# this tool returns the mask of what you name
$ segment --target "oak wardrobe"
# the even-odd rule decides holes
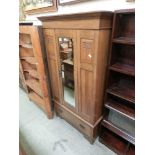
[[[84,134],[85,138],[86,137],[92,144],[98,133],[99,124],[102,119],[103,99],[107,61],[111,31],[113,14],[112,12],[93,12],[89,13],[85,13],[68,15],[64,15],[43,17],[39,17],[43,24],[43,30],[46,50],[48,65],[50,76],[51,87],[53,94],[53,98],[56,114],[67,121]]]

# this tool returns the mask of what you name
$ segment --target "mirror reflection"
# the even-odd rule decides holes
[[[74,57],[73,50],[73,42],[71,38],[68,38],[62,37],[60,38],[59,39],[59,47],[60,55],[61,69],[61,73],[60,73],[62,78],[63,84],[64,99],[69,105],[70,103],[70,105],[75,107],[75,103],[74,90],[74,65],[73,61]]]

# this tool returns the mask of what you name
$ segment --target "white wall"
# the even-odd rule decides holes
[[[63,6],[58,6],[58,10],[57,12],[40,14],[32,15],[28,15],[26,18],[26,20],[30,20],[34,22],[34,24],[40,24],[42,23],[38,21],[36,17],[43,16],[59,15],[62,14],[69,14],[83,12],[98,11],[102,11],[106,10],[109,11],[113,11],[118,9],[122,9],[135,8],[135,3],[133,2],[126,2],[126,0],[94,0],[92,1],[90,0],[86,2],[83,2],[75,4]]]

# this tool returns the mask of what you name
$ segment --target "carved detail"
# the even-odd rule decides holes
[[[82,47],[87,49],[91,49],[92,47],[92,43],[88,42],[84,42],[86,41],[82,42]]]
[[[93,49],[94,51],[93,46],[93,40],[83,39],[81,39],[81,53],[80,51],[81,58],[81,62],[90,63],[92,63],[93,59],[92,61],[93,57]]]

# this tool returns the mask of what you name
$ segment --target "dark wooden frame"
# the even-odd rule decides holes
[[[134,133],[129,132],[111,122],[109,118],[109,112],[111,111],[116,112],[119,116],[127,118],[135,124],[135,9],[125,9],[123,10],[116,10],[114,14],[111,42],[107,72],[106,90],[105,92],[104,107],[103,112],[104,110],[103,119],[100,128],[100,132],[99,141],[104,144],[115,152],[119,155],[135,155],[135,137]],[[121,90],[123,85],[123,91]]]
[[[25,10],[26,14],[30,14],[28,15],[35,14],[43,13],[50,12],[56,12],[57,10],[57,0],[53,0],[53,6],[46,7],[35,9],[29,10]]]

